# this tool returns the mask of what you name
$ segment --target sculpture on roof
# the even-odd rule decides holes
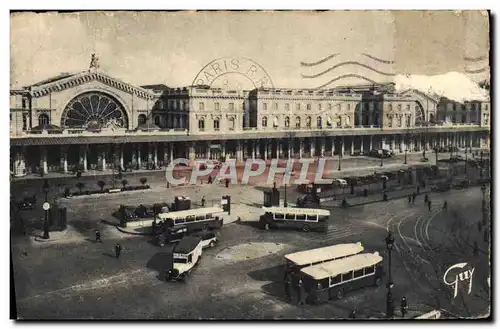
[[[89,67],[89,73],[92,69],[97,70],[99,67],[99,60],[96,54],[92,52],[91,59]]]

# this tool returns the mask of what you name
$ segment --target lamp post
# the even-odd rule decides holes
[[[287,202],[286,183],[284,185],[284,207],[287,207],[288,206]]]
[[[405,152],[404,164],[407,164],[407,149],[405,146],[405,151],[404,154]]]
[[[339,158],[338,171],[341,171],[341,160],[342,154],[341,153],[343,152],[339,151]]]
[[[50,209],[50,205],[48,202],[48,195],[50,188],[48,182],[48,180],[45,180],[42,188],[45,195],[45,201],[43,205],[43,208],[45,212],[44,225],[43,239],[48,239],[50,238],[49,233],[48,214],[48,210]]]
[[[394,244],[395,239],[394,238],[391,231],[389,231],[387,236],[385,240],[387,249],[388,251],[388,258],[389,262],[388,267],[388,276],[389,274],[387,286],[388,292],[387,290],[386,310],[386,314],[387,318],[392,318],[394,314],[394,308],[393,303],[394,303],[391,291],[391,289],[393,285],[391,271],[391,254],[392,248]]]
[[[382,149],[381,159],[380,163],[380,167],[383,167],[383,164],[384,154]]]

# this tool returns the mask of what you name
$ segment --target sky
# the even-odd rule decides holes
[[[188,86],[204,66],[218,58],[247,58],[258,64],[267,71],[275,87],[304,88],[333,87],[337,85],[368,83],[363,78],[378,82],[393,81],[397,75],[440,75],[451,72],[465,73],[475,82],[489,77],[489,18],[487,13],[478,11],[343,11],[316,12],[145,12],[11,13],[11,88],[25,86],[57,75],[63,72],[78,72],[88,69],[91,53],[96,52],[99,58],[100,70],[112,76],[135,85],[164,84],[171,86]],[[466,73],[486,69],[483,73]],[[229,84],[238,83],[229,79]],[[479,59],[474,61],[465,58]]]

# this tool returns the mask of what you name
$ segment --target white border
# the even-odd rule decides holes
[[[2,9],[0,19],[2,45],[1,60],[6,73],[10,71],[9,60],[9,9],[31,9],[35,8],[52,9],[108,9],[166,9],[166,5],[170,10],[181,9],[189,9],[194,10],[198,8],[211,9],[231,8],[236,9],[342,9],[360,10],[369,9],[491,9],[495,12],[500,2],[491,0],[479,0],[471,1],[459,0],[449,1],[421,0],[417,2],[395,1],[360,1],[352,0],[345,2],[327,2],[312,0],[296,2],[288,1],[280,3],[267,0],[239,1],[193,1],[187,0],[176,2],[166,2],[149,0],[110,2],[104,4],[102,0],[89,0],[76,2],[62,1],[42,1],[18,1],[14,2],[2,1],[0,5]],[[9,128],[6,113],[9,108],[9,100],[7,91],[10,87],[8,74],[3,74],[1,79],[2,89],[1,97],[4,111],[3,115],[5,119],[0,122],[5,126],[1,131],[4,136],[5,142],[1,144],[2,154],[7,155],[9,146],[8,140]],[[9,206],[8,197],[10,193],[7,187],[9,186],[8,163],[5,158],[1,165],[0,185],[3,189],[2,200],[2,207],[7,215],[2,217],[5,221],[9,216]],[[3,230],[4,237],[0,241],[4,244],[1,261],[2,267],[2,282],[10,282],[10,269],[6,265],[9,261],[9,230]],[[4,298],[1,305],[3,325],[14,326],[12,320],[5,323],[9,316],[10,294],[3,294]],[[327,323],[328,326],[343,327],[356,327],[362,324],[334,323]],[[494,114],[495,132],[500,126],[500,115]],[[220,327],[221,323],[201,323],[198,325]],[[451,326],[455,323],[442,324],[432,324],[426,323],[425,326],[434,327],[446,325]],[[252,326],[263,328],[271,325],[260,323],[251,323]],[[496,237],[500,236],[500,225],[496,225]],[[104,324],[91,323],[97,328],[104,327]],[[499,39],[497,32],[492,44],[496,44]],[[309,325],[299,321],[296,325],[303,327]],[[495,90],[495,106],[499,99]],[[495,57],[496,64],[498,61],[498,50]],[[495,194],[495,200],[499,205],[498,196]],[[140,327],[142,324],[133,324],[134,327]],[[159,323],[161,326],[168,325],[168,323]],[[198,324],[185,324],[190,327]],[[70,324],[74,326],[83,326],[80,324]],[[467,327],[475,324],[468,322]],[[123,324],[111,324],[115,327]],[[498,145],[494,141],[495,149]],[[407,325],[405,322],[398,325]],[[498,300],[494,305],[499,305]],[[374,325],[371,321],[368,325]],[[348,7],[344,7],[347,2]],[[13,7],[5,7],[9,5]]]

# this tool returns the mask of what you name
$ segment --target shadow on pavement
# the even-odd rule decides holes
[[[247,275],[251,278],[255,280],[262,281],[273,281],[280,282],[280,280],[283,280],[284,274],[284,266],[282,265],[272,267],[258,270],[250,272]]]
[[[157,253],[150,258],[146,265],[147,268],[153,270],[158,271],[158,272],[160,276],[164,269],[171,269],[173,266],[173,258],[172,260],[173,255],[171,251],[171,250],[168,252],[161,252]]]
[[[103,252],[102,254],[103,256],[107,256],[112,258],[116,258],[116,255],[113,254],[108,252]]]
[[[286,296],[284,283],[280,282],[272,282],[262,286],[261,289],[265,294],[286,303],[293,303],[293,299],[292,301]]]

